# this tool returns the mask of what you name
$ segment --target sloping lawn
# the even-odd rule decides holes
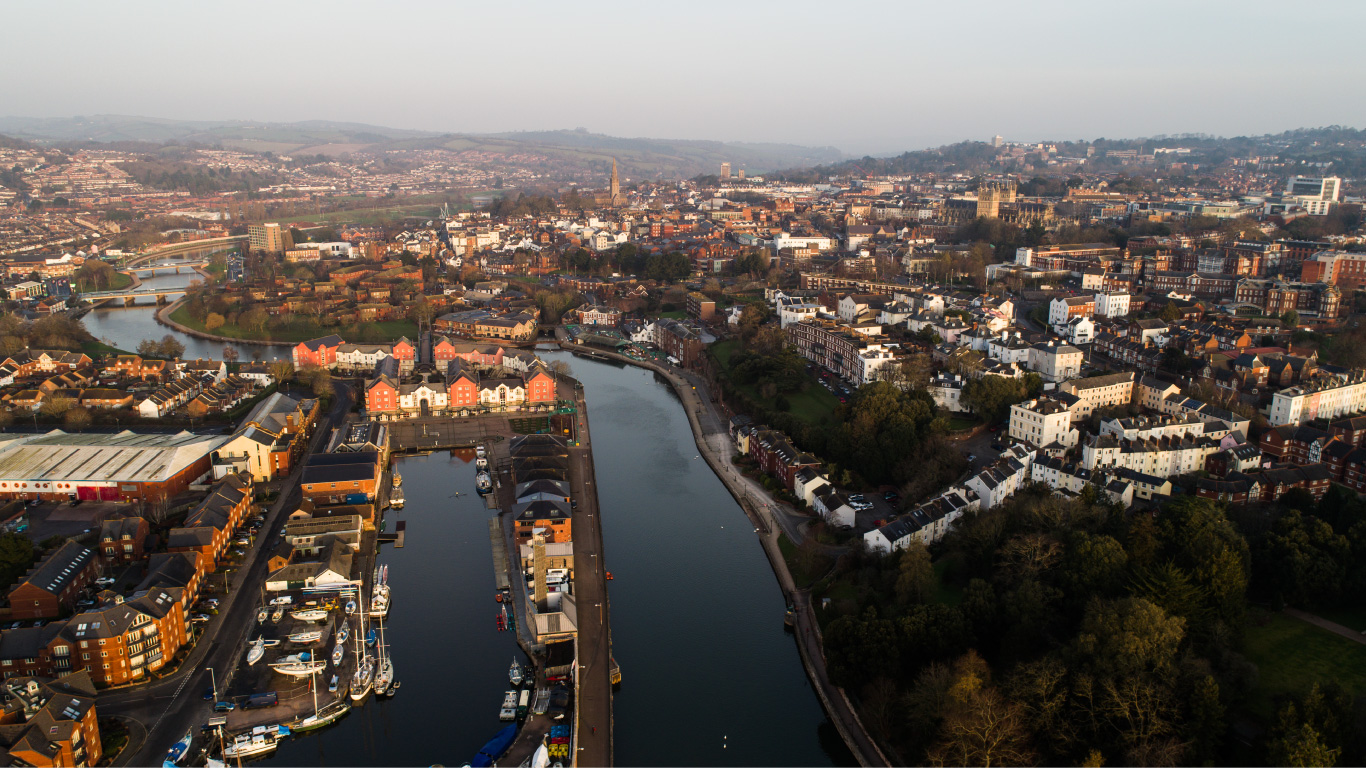
[[[835,395],[821,386],[815,378],[808,376],[809,384],[803,392],[783,393],[790,405],[789,411],[798,418],[811,424],[819,424],[826,421],[833,421],[834,411],[840,403]],[[735,339],[716,343],[711,346],[712,353],[725,370],[729,372],[730,359],[740,347],[740,342]],[[733,382],[731,383],[755,402],[764,402],[752,385],[743,385]]]
[[[1268,722],[1273,716],[1273,697],[1282,693],[1301,695],[1315,683],[1337,682],[1356,695],[1366,692],[1366,645],[1359,644],[1282,613],[1269,614],[1257,612],[1250,616],[1245,643],[1245,655],[1259,668],[1259,682],[1248,705],[1252,712]]]

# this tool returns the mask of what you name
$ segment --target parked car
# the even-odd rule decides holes
[[[95,585],[101,587],[107,587],[116,583],[117,579],[113,577],[109,577],[101,577],[95,580]]]
[[[849,501],[854,502],[861,502],[865,500],[865,496],[862,494],[852,494],[848,496]]]
[[[998,441],[991,444],[991,449],[998,451],[1004,451],[1006,446]]]
[[[203,699],[207,701],[213,701],[216,697],[216,692],[212,686],[205,689],[203,693]]]
[[[250,539],[247,537],[238,537],[234,542],[236,545],[244,547],[250,545]]]
[[[228,701],[217,701],[214,706],[214,712],[230,712],[236,709],[236,705],[232,702]]]
[[[201,613],[196,613],[191,616],[191,621],[195,623],[205,623],[209,621],[211,617],[209,615]]]

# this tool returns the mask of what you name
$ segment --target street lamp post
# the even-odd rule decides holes
[[[213,668],[208,668],[211,678],[211,688],[213,692],[213,696],[216,703],[218,699],[216,689],[216,680]]]

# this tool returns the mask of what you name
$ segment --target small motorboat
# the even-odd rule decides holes
[[[257,618],[257,623],[265,623],[269,617],[269,613],[267,609],[263,607],[258,611]]]
[[[372,628],[368,631],[365,641],[365,645],[373,647],[378,640],[378,633],[376,629]]]
[[[258,638],[257,640],[249,644],[246,660],[249,666],[253,665],[263,657],[265,647],[263,638]]]
[[[271,726],[256,726],[251,732],[239,734],[234,737],[233,741],[224,746],[222,754],[225,759],[250,757],[274,751],[280,741],[287,737],[290,733],[289,727],[283,725]]]
[[[273,647],[280,645],[281,641],[278,639],[261,639],[260,641],[264,647],[268,648]]]
[[[510,684],[517,687],[522,685],[524,678],[522,667],[515,658],[510,666],[508,675]]]
[[[349,639],[350,635],[349,625],[344,624],[337,630],[336,638],[338,643],[344,643]]]
[[[354,614],[357,608],[357,602],[353,599],[348,599],[345,605],[344,610],[347,615],[351,615]]]
[[[339,685],[339,676],[335,674],[331,678],[328,686],[328,690],[331,694],[337,692]]]
[[[399,489],[394,489],[391,493],[389,501],[392,508],[397,509],[402,509],[404,505],[404,497],[403,492]]]
[[[491,492],[492,488],[492,482],[491,477],[487,471],[481,471],[476,474],[476,490],[481,494],[487,494]]]
[[[284,606],[277,606],[271,615],[271,621],[274,623],[278,623],[283,619],[284,613]]]
[[[516,719],[517,715],[517,711],[519,692],[515,690],[505,691],[505,696],[499,714],[499,719],[503,721],[512,721]]]
[[[291,617],[301,621],[312,622],[325,620],[329,615],[329,611],[324,608],[307,608],[295,610],[290,612]]]
[[[345,654],[345,645],[339,642],[334,647],[334,649],[331,655],[331,661],[333,666],[336,667],[340,666]]]
[[[168,767],[178,766],[180,761],[184,759],[188,752],[192,741],[193,735],[192,730],[187,730],[184,736],[169,748],[163,762],[163,766]]]
[[[488,470],[488,462],[486,457],[481,456],[476,459],[475,465],[478,470]]]
[[[401,487],[403,480],[402,475],[396,471],[392,474],[392,487],[395,489]]]

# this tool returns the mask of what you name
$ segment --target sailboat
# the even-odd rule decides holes
[[[361,640],[365,633],[365,625],[366,613],[363,611],[358,613],[360,623],[353,639],[357,661],[357,667],[350,684],[349,698],[354,702],[362,702],[369,693],[373,685],[374,665],[374,659],[365,647],[361,645]]]
[[[384,632],[383,624],[380,624],[380,640],[378,646],[378,668],[375,674],[374,689],[377,696],[385,696],[394,680],[394,669],[391,656],[386,651],[386,645],[383,638]]]
[[[350,632],[349,625],[344,623],[337,631],[337,643],[345,643],[350,637]]]
[[[340,666],[344,656],[345,650],[345,646],[342,642],[338,642],[334,647],[331,657],[332,665],[336,667]]]
[[[320,709],[318,705],[316,680],[310,680],[310,688],[312,692],[314,708],[314,713],[298,720],[292,726],[294,731],[305,731],[323,727],[335,721],[349,712],[352,705],[342,696]],[[333,675],[328,691],[335,691],[337,684],[337,676]]]
[[[275,671],[291,677],[302,677],[312,675],[326,666],[326,660],[314,659],[307,651],[302,653],[288,655],[269,665]]]
[[[246,658],[247,664],[251,666],[261,659],[264,653],[264,638],[260,637],[256,641],[250,642]]]
[[[328,617],[329,611],[320,607],[314,608],[306,608],[295,610],[290,612],[291,617],[301,621],[311,622],[324,620]]]

